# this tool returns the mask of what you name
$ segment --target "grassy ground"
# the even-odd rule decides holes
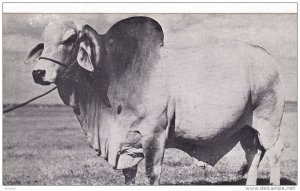
[[[34,107],[26,107],[4,115],[3,124],[3,185],[123,185],[124,183],[122,172],[111,168],[105,160],[97,156],[95,152],[89,147],[77,121],[69,108],[61,107],[42,108]],[[214,168],[208,168],[204,170],[195,166],[192,159],[186,154],[181,151],[174,149],[167,150],[164,161],[162,177],[162,184],[194,184],[198,185],[209,184],[245,184],[245,179],[236,173],[245,161],[243,152],[239,144],[234,149],[218,162]],[[282,134],[285,147],[282,157],[281,165],[282,169],[281,176],[281,184],[289,185],[297,183],[297,112],[290,110],[285,112],[282,124]],[[259,177],[258,184],[267,184],[269,180],[269,166],[264,158],[259,171]],[[144,185],[148,183],[144,171],[144,161],[139,166],[136,183],[139,185]]]

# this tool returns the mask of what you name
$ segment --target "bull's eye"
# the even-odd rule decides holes
[[[69,46],[73,45],[76,41],[76,37],[77,39],[76,35],[73,35],[71,36],[67,39],[62,42],[62,44]]]
[[[117,114],[120,114],[122,111],[122,106],[120,104],[117,109]]]
[[[73,45],[75,43],[71,40],[73,39],[68,39],[62,43],[68,46]]]

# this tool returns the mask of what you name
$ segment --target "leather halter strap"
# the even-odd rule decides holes
[[[45,60],[52,61],[52,62],[62,66],[66,68],[69,67],[67,65],[61,62],[50,58],[44,57],[39,57],[39,60],[44,59]]]

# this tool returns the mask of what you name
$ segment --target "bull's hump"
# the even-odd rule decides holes
[[[147,17],[131,17],[120,21],[115,24],[109,29],[105,35],[106,36],[113,40],[117,41],[121,39],[129,40],[134,41],[140,42],[142,41],[146,41],[149,43],[153,43],[158,45],[161,46],[163,45],[164,37],[163,31],[161,26],[158,22],[151,18]]]

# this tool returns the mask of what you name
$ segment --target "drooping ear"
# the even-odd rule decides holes
[[[87,70],[91,72],[95,70],[95,68],[99,66],[101,56],[100,53],[100,36],[93,28],[88,25],[84,25],[81,30],[82,36],[80,44],[80,46],[77,57],[77,60],[80,66]]]
[[[44,48],[44,43],[40,43],[38,44],[31,49],[27,54],[24,59],[24,63],[27,64],[35,63],[38,59],[42,53]]]
[[[80,44],[80,45],[77,57],[77,61],[80,66],[89,71],[92,72],[94,71],[94,67],[92,61],[92,54],[91,47],[88,41],[82,41]]]

